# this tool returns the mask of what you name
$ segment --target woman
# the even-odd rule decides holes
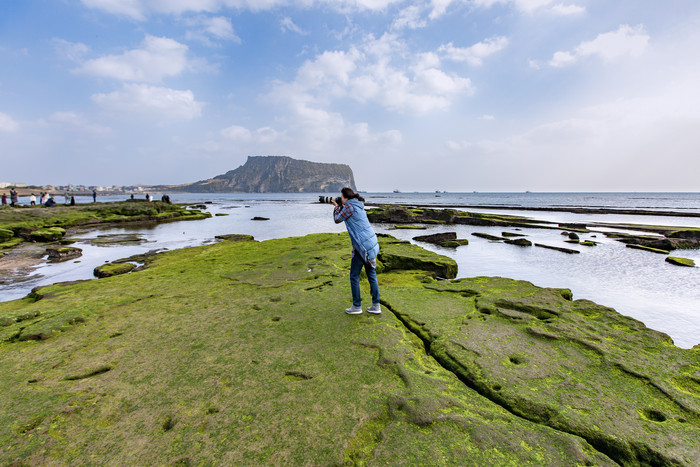
[[[379,246],[377,238],[370,224],[365,211],[363,198],[348,187],[341,189],[342,207],[334,201],[334,219],[335,223],[345,222],[353,247],[350,274],[350,280],[353,303],[351,307],[345,310],[348,314],[362,314],[359,276],[364,266],[370,286],[370,290],[372,298],[372,305],[367,308],[367,312],[380,315],[381,311],[379,296],[379,290],[376,272],[376,259],[379,252]]]

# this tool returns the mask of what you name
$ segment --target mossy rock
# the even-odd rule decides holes
[[[215,216],[218,217],[229,216],[229,214],[228,213],[224,213],[218,212],[220,213],[216,213]]]
[[[531,241],[524,238],[518,238],[514,239],[508,239],[503,242],[506,243],[515,245],[523,247],[527,247],[532,246],[532,242]]]
[[[209,465],[223,462],[232,465],[396,465],[698,465],[700,351],[675,348],[669,338],[609,308],[573,298],[568,289],[543,289],[526,282],[484,277],[446,281],[433,280],[429,271],[392,269],[379,275],[383,314],[345,315],[350,297],[348,282],[350,238],[344,233],[254,242],[223,242],[155,254],[144,270],[108,279],[42,287],[30,298],[0,303],[0,344],[0,427],[0,465],[24,462],[39,465],[82,465],[95,463],[95,453],[108,453],[114,465]],[[398,256],[417,257],[416,246],[380,235],[383,250]],[[422,260],[436,262],[441,256],[431,253]],[[369,297],[367,283],[361,282],[363,298]]]
[[[449,240],[445,241],[439,243],[440,246],[447,248],[456,248],[460,246],[464,246],[469,244],[469,241],[466,239],[457,239],[453,240]]]
[[[66,230],[60,227],[51,227],[47,228],[39,229],[32,231],[28,234],[28,238],[33,241],[38,242],[52,242],[57,241],[62,239],[66,232]]]
[[[64,261],[82,256],[82,249],[76,247],[62,246],[61,247],[49,248],[46,250],[49,260],[53,262],[57,262]]]
[[[216,239],[236,242],[251,241],[256,241],[252,235],[240,234],[227,234],[225,235],[219,235],[215,236]]]
[[[398,225],[394,225],[394,229],[401,230],[401,229],[408,230],[412,230],[410,229],[417,230],[423,230],[427,229],[427,227],[422,225],[404,224],[396,224]]]
[[[380,251],[378,258],[387,270],[420,270],[430,272],[441,278],[452,278],[456,277],[458,269],[456,261],[450,258],[430,252],[408,242],[398,241],[392,237],[388,237],[379,235]]]
[[[666,263],[667,262],[674,265],[688,267],[695,267],[695,262],[691,259],[670,256],[665,259]]]
[[[256,221],[266,221],[270,220],[270,219],[266,217],[256,216],[251,219],[251,220]]]
[[[667,250],[660,249],[636,244],[626,244],[627,248],[640,250],[652,252],[654,253],[668,255],[670,252]]]
[[[594,247],[598,245],[598,243],[597,242],[590,240],[586,240],[582,242],[579,244],[583,246]]]
[[[99,266],[94,269],[94,275],[99,278],[109,277],[124,274],[132,271],[137,266],[131,263],[108,263],[103,265]]]
[[[8,241],[1,243],[0,244],[0,250],[12,248],[23,242],[23,239],[18,237],[14,237]]]
[[[500,237],[489,234],[478,232],[473,232],[472,235],[477,237],[486,239],[492,241],[502,241],[503,239],[504,238]]]
[[[4,229],[0,228],[0,244],[9,240],[14,236],[14,232],[12,230]]]

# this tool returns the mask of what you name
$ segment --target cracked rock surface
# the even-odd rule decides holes
[[[378,265],[383,314],[350,316],[342,311],[351,303],[348,277],[351,245],[346,234],[315,234],[300,238],[222,243],[154,254],[143,269],[129,274],[38,289],[25,299],[0,304],[0,464],[89,464],[98,459],[117,465],[221,464],[226,465],[308,464],[319,465],[695,465],[699,464],[700,351],[676,348],[668,337],[596,303],[572,299],[569,290],[538,288],[529,283],[497,278],[435,280],[457,270],[451,260],[389,237],[380,238],[385,259]],[[363,278],[363,296],[368,303],[369,291]]]

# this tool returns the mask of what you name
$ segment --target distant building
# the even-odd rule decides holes
[[[29,184],[23,183],[12,183],[0,182],[0,189],[11,188],[11,187],[20,188],[27,188]]]

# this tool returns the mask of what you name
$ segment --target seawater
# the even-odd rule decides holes
[[[596,233],[597,248],[565,244],[559,230],[529,229],[522,231],[531,241],[581,250],[580,254],[574,255],[538,248],[525,248],[489,241],[472,236],[473,231],[498,235],[506,229],[493,227],[456,226],[431,226],[426,230],[394,230],[392,225],[375,225],[376,231],[411,241],[427,249],[454,258],[459,264],[459,277],[498,276],[530,281],[537,286],[571,288],[575,299],[587,298],[642,321],[649,327],[669,334],[678,346],[687,348],[700,343],[700,268],[683,268],[664,263],[664,256],[626,248],[623,244]],[[303,235],[320,232],[345,232],[344,224],[336,225],[332,219],[332,206],[317,203],[319,194],[170,194],[172,202],[207,203],[208,212],[229,214],[200,221],[178,222],[147,227],[127,227],[103,229],[74,233],[75,246],[83,249],[83,256],[75,261],[38,266],[25,281],[8,286],[0,286],[0,301],[22,298],[34,287],[64,281],[92,278],[92,269],[105,262],[153,250],[175,249],[212,243],[216,235],[235,233],[249,234],[260,240]],[[556,222],[600,222],[700,227],[700,218],[611,214],[606,215],[526,211],[532,207],[601,207],[617,209],[628,208],[700,213],[700,193],[362,193],[369,203],[456,205],[487,205],[492,207],[469,210],[517,215]],[[412,236],[455,230],[459,237],[469,239],[470,245],[448,249],[413,241]],[[93,246],[86,242],[98,235],[137,233],[148,242],[131,246]],[[672,254],[693,259],[700,265],[700,250],[682,250]],[[99,201],[122,201],[126,196],[100,197]],[[522,207],[519,211],[499,210],[499,205]],[[270,221],[252,221],[254,216],[267,217]],[[80,204],[88,198],[77,198]]]

